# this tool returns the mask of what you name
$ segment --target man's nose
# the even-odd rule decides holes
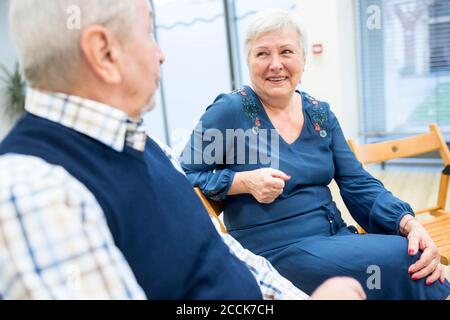
[[[164,54],[158,44],[159,58],[160,64],[163,64],[164,63],[166,58]]]

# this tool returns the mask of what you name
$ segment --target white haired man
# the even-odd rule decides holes
[[[154,105],[153,98],[157,89],[164,56],[152,37],[152,11],[145,0],[55,0],[51,1],[12,0],[10,11],[11,32],[30,88],[27,92],[26,113],[0,145],[0,293],[3,299],[301,299],[308,297],[282,277],[264,260],[246,251],[228,236],[218,234],[186,178],[176,170],[164,152],[143,130],[141,116]],[[357,283],[348,279],[334,279],[316,293],[317,298],[359,298],[365,295]],[[77,6],[82,14],[80,28],[67,28],[67,8]]]

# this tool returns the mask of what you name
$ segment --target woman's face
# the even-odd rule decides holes
[[[301,79],[304,70],[305,60],[304,54],[299,42],[299,33],[292,27],[286,27],[282,29],[268,32],[263,34],[252,42],[249,57],[249,67],[252,84],[255,91],[260,97],[264,99],[283,98],[292,96]]]

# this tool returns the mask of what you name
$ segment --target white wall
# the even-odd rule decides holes
[[[16,59],[15,51],[11,40],[9,36],[8,21],[8,11],[9,1],[1,0],[0,4],[0,64],[6,66],[9,70],[13,69]],[[8,132],[12,125],[12,120],[6,117],[3,113],[5,107],[4,98],[0,92],[0,141],[4,136]]]
[[[304,90],[319,99],[329,102],[339,120],[347,138],[357,138],[359,129],[358,73],[357,66],[356,31],[355,0],[298,0],[298,11],[308,31],[310,49],[313,43],[322,43],[324,50],[323,55],[314,56],[309,50],[305,73],[302,84]]]
[[[12,67],[16,61],[16,57],[15,50],[9,35],[8,19],[8,15],[9,1],[2,0],[0,3],[0,48],[1,46],[0,55],[0,63],[5,64],[8,66]]]
[[[303,89],[319,99],[327,101],[331,104],[332,109],[337,115],[348,138],[356,138],[358,133],[358,95],[356,41],[355,9],[354,0],[297,0],[298,11],[302,17],[308,30],[310,46],[314,43],[322,43],[324,47],[324,52],[320,57],[309,54],[303,84]],[[9,1],[1,0],[0,5],[0,43],[1,47],[0,56],[0,62],[12,68],[16,59],[14,49],[8,34],[7,11]],[[147,117],[147,126],[154,135],[164,140],[162,113],[161,106]],[[11,121],[2,116],[0,111],[0,140],[9,129]]]

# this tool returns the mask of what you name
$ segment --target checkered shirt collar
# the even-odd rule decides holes
[[[123,151],[125,144],[139,151],[143,152],[147,138],[142,120],[138,122],[131,120],[125,112],[114,107],[91,100],[85,99],[77,96],[60,93],[47,92],[34,89],[28,87],[25,107],[26,111],[32,114],[60,124],[64,126],[86,135],[98,141],[119,152]]]

